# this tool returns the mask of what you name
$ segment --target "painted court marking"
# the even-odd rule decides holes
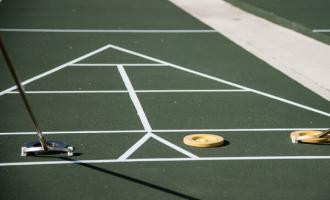
[[[146,134],[141,138],[132,146],[117,159],[119,160],[125,160],[129,157],[138,149],[148,140],[151,136],[148,131],[148,133]]]
[[[72,60],[68,62],[54,68],[38,75],[26,80],[22,82],[21,83],[22,86],[26,85],[34,81],[44,77],[62,69],[70,65],[75,63],[92,56],[105,50],[111,47],[108,45],[106,45],[102,47],[95,50],[80,57]],[[8,92],[15,90],[17,87],[18,86],[13,86],[9,88],[0,92],[0,96],[5,94]]]
[[[306,130],[327,130],[330,128],[253,128],[245,128],[247,129],[241,128],[242,129],[236,128],[238,129],[161,129],[153,130],[153,132],[158,132],[162,133],[162,132],[166,133],[166,132],[170,133],[185,132],[278,132],[287,131]]]
[[[105,50],[111,47],[112,48],[133,55],[162,64],[187,72],[209,79],[229,85],[240,89],[245,90],[273,99],[301,108],[307,110],[329,117],[330,117],[330,113],[325,112],[305,105],[298,103],[273,95],[257,90],[252,89],[232,82],[209,75],[193,70],[177,65],[155,58],[146,55],[130,50],[115,45],[109,44],[96,50],[90,53],[78,58],[68,62],[53,69],[41,74],[22,82],[22,85],[25,85],[43,77],[55,72],[68,66],[76,63],[86,58]],[[0,96],[8,92],[15,90],[16,86],[12,87],[0,92]],[[117,66],[122,66],[121,64]]]
[[[128,30],[108,29],[27,29],[7,28],[0,28],[0,32],[40,32],[61,33],[217,33],[217,31],[215,30],[210,29],[206,30]]]
[[[318,33],[326,32],[324,33],[330,32],[330,29],[314,29],[313,32],[320,32]]]
[[[117,63],[119,64],[111,63],[75,63],[77,64],[73,64],[69,66],[110,66],[117,67],[118,65],[127,66],[166,66],[168,65],[157,63]]]
[[[197,158],[199,157],[178,146],[152,133],[152,129],[140,102],[136,94],[133,86],[123,66],[122,65],[118,65],[117,67],[120,74],[131,99],[135,107],[142,124],[143,124],[144,129],[147,133],[123,154],[117,159],[121,160],[125,160],[130,156],[147,141],[151,137],[164,144],[189,157],[193,158]]]
[[[30,94],[85,94],[85,93],[89,94],[94,93],[92,94],[103,93],[128,93],[128,91],[126,90],[76,90],[68,91],[62,90],[58,91],[54,90],[56,91],[25,91],[25,93]],[[250,91],[239,89],[231,89],[207,90],[203,90],[197,89],[199,90],[135,90],[136,93],[203,93],[208,92],[206,93],[215,92],[248,92]],[[7,94],[19,94],[19,92],[17,91],[10,91],[12,92],[7,92]]]
[[[236,89],[220,89],[218,90],[136,90],[137,93],[191,93],[197,93],[214,92],[249,92],[248,90]]]
[[[180,70],[194,74],[199,76],[219,82],[235,87],[245,90],[247,90],[260,95],[263,96],[283,102],[297,107],[317,113],[318,113],[325,116],[330,117],[330,113],[325,112],[305,105],[298,103],[273,95],[257,90],[253,89],[222,79],[209,75],[193,70],[174,64],[155,58],[146,55],[130,50],[120,47],[115,45],[109,44],[112,48],[124,52],[143,58],[156,62],[158,62]]]
[[[113,160],[92,160],[68,161],[56,161],[34,162],[4,163],[0,163],[0,166],[30,165],[51,164],[70,164],[87,162],[86,163],[134,162],[153,161],[193,161],[216,160],[269,160],[308,159],[329,159],[330,156],[286,156],[250,157],[216,157],[200,158],[197,156],[154,134],[153,132],[178,132],[227,131],[273,131],[304,130],[308,128],[288,128],[241,129],[185,129],[163,130],[153,130],[151,127],[140,102],[125,70],[123,65],[119,64],[118,63],[117,68],[128,91],[121,90],[120,92],[128,92],[131,99],[137,111],[144,128],[144,130],[110,130],[106,131],[102,130],[92,131],[61,131],[45,132],[45,134],[55,134],[104,133],[145,133],[143,137],[132,146],[117,159]],[[25,85],[55,72],[68,66],[72,66],[79,61],[96,54],[109,48],[111,48],[150,60],[158,63],[163,66],[167,66],[219,82],[239,88],[231,91],[240,91],[251,92],[277,100],[311,111],[327,116],[330,116],[330,114],[301,104],[259,91],[212,76],[186,68],[145,55],[126,49],[110,44],[102,47],[85,55],[54,68],[41,74],[26,80],[22,83]],[[162,143],[182,153],[191,158],[170,158],[134,159],[128,159],[134,152],[146,142],[149,138],[153,138]],[[33,132],[17,132],[13,133],[0,133],[0,135],[21,135],[36,134]],[[11,91],[17,88],[13,86],[1,92],[0,95],[7,93],[16,93]],[[147,90],[142,90],[139,92],[151,92]],[[158,92],[161,90],[152,90],[152,92]],[[183,90],[176,90],[176,92],[183,92]],[[326,130],[328,128],[322,128],[322,130]],[[175,90],[166,90],[169,92]],[[96,91],[88,91],[92,93]]]
[[[103,93],[128,93],[128,91],[124,90],[78,90],[66,91],[62,90],[60,91],[25,91],[25,93],[30,94],[89,94],[94,93],[92,94]],[[19,92],[17,91],[11,91],[6,94],[19,94]]]
[[[62,161],[48,161],[26,162],[16,162],[0,163],[0,167],[15,166],[20,166],[43,165],[49,165],[72,164],[77,164],[82,163],[89,164],[112,163],[125,163],[148,162],[167,162],[200,161],[246,161],[275,160],[329,160],[330,156],[247,156],[245,157],[214,157],[192,158],[169,158],[135,159],[122,159],[124,160],[116,159],[93,160],[84,160]]]
[[[180,147],[162,138],[155,134],[151,133],[150,132],[151,137],[164,144],[172,148],[173,149],[178,151],[187,156],[191,158],[199,158],[199,157]]]
[[[147,118],[140,102],[135,92],[132,84],[123,66],[122,65],[118,65],[117,67],[120,74],[127,90],[128,90],[129,94],[130,97],[138,113],[140,119],[145,131],[147,132],[151,132],[152,130],[151,126]]]
[[[123,133],[146,133],[146,131],[144,130],[84,130],[80,131],[43,131],[42,133],[46,135],[61,134],[104,134]],[[4,132],[0,133],[0,136],[4,136],[25,135],[35,135],[36,133],[37,132],[32,132],[27,131],[23,132]]]
[[[300,127],[296,128],[251,128],[229,129],[153,129],[152,132],[157,133],[171,133],[188,132],[186,133],[193,132],[281,132],[286,131],[307,130],[328,130],[329,128],[315,128],[310,127],[310,128],[307,127],[303,128]],[[103,134],[124,133],[148,133],[144,130],[83,130],[79,131],[43,131],[43,134],[50,134],[48,135],[55,134]],[[0,132],[0,136],[5,136],[26,135],[35,135],[36,133],[37,132],[30,131],[26,131],[24,132]]]

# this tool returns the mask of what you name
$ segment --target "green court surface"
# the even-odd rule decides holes
[[[0,31],[11,58],[19,73],[35,113],[47,139],[60,140],[76,147],[76,155],[67,158],[64,154],[56,155],[20,157],[20,150],[23,143],[37,139],[31,122],[2,58],[0,60],[0,171],[0,199],[204,199],[328,199],[330,152],[329,145],[292,144],[289,137],[290,131],[304,129],[327,130],[330,123],[330,103],[236,45],[220,34],[206,26],[168,2],[159,0],[123,1],[106,0],[88,1],[69,0],[61,2],[35,0],[31,2],[11,0],[0,3]],[[182,141],[184,136],[193,133],[208,133],[222,135],[225,139],[224,146],[216,148],[197,148],[186,146]]]
[[[320,0],[292,0],[288,1],[282,0],[274,0],[270,1],[264,0],[225,0],[240,8],[247,11],[271,21],[309,36],[326,43],[330,45],[330,20],[329,22],[330,14],[330,1]]]

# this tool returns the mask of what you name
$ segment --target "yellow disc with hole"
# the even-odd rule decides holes
[[[220,136],[216,135],[208,134],[191,134],[193,135],[189,135],[185,136],[183,140],[184,144],[195,147],[205,147],[203,148],[210,147],[215,147],[220,146],[224,144],[224,138]]]
[[[322,134],[322,131],[305,130],[303,131],[295,131],[290,134],[292,141],[297,141],[305,143],[320,143],[327,142],[328,140],[328,138],[324,137],[319,137],[320,134]]]

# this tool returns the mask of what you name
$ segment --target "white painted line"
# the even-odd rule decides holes
[[[249,92],[248,90],[236,89],[220,89],[218,90],[215,89],[211,90],[136,90],[137,93],[196,93],[213,92]]]
[[[124,90],[97,90],[93,91],[89,90],[76,90],[72,91],[25,91],[25,93],[30,94],[82,94],[86,93],[88,94],[93,93],[91,94],[98,93],[128,93],[128,91]],[[6,94],[19,94],[19,92],[17,91],[11,91]]]
[[[53,73],[62,69],[70,65],[80,61],[98,53],[99,53],[111,47],[110,45],[106,45],[93,51],[82,56],[72,60],[68,62],[54,68],[38,75],[26,80],[21,83],[23,86],[41,78]],[[17,88],[16,86],[13,86],[9,88],[0,92],[0,96]]]
[[[185,71],[213,80],[220,82],[236,87],[240,88],[244,90],[248,90],[249,91],[260,95],[266,97],[288,104],[304,109],[310,111],[329,117],[330,117],[330,113],[325,112],[318,109],[313,108],[302,104],[298,103],[270,94],[257,90],[253,89],[237,84],[212,76],[202,73],[179,66],[173,64],[172,67]]]
[[[134,152],[144,144],[151,136],[151,135],[152,134],[148,133],[146,134],[141,138],[132,146],[124,153],[117,159],[119,160],[124,160],[131,156]]]
[[[143,109],[141,104],[136,94],[129,78],[123,66],[122,65],[118,65],[117,67],[123,81],[127,90],[128,90],[130,98],[133,103],[144,129],[147,133],[138,141],[125,152],[117,159],[120,160],[124,160],[128,158],[130,156],[139,148],[151,137],[150,132],[151,134],[152,129],[146,116]]]
[[[98,93],[128,93],[128,91],[124,90],[75,90],[71,91],[24,91],[28,94],[83,94],[87,93],[88,94],[93,93],[97,94]],[[136,93],[201,93],[208,92],[206,93],[213,92],[250,92],[246,90],[236,89],[222,89],[220,90],[135,90]],[[17,91],[11,91],[6,94],[19,94],[19,92]]]
[[[151,137],[164,144],[178,151],[191,158],[199,158],[199,157],[195,155],[180,147],[160,137],[152,133],[151,132]]]
[[[259,128],[255,128],[253,129],[160,129],[152,130],[152,132],[157,133],[170,133],[189,132],[279,132],[286,131],[307,130],[327,130],[330,128]],[[86,130],[84,131],[43,131],[44,134],[98,134],[125,133],[148,133],[144,130]],[[11,136],[18,135],[35,135],[35,132],[31,132],[25,131],[27,132],[0,132],[0,136],[5,135],[13,135]]]
[[[168,62],[155,58],[130,50],[117,46],[110,44],[108,45],[112,47],[112,48],[124,52],[144,58],[152,61],[162,63],[174,68],[187,72],[203,77],[209,79],[239,88],[245,90],[247,90],[260,95],[263,96],[283,102],[297,107],[317,113],[325,116],[330,117],[330,113],[325,112],[305,105],[298,103],[273,95],[260,91],[249,88],[232,82],[228,81],[209,75],[193,70],[177,65]]]
[[[327,130],[330,128],[258,128],[254,129],[159,129],[153,130],[153,132],[158,133],[163,133],[161,132],[168,133],[187,132],[279,132],[288,131],[307,130]]]
[[[118,65],[117,67],[123,81],[129,93],[129,95],[137,111],[138,115],[145,130],[148,133],[152,131],[152,129],[146,116],[143,109],[141,104],[136,94],[129,78],[123,66],[122,65]]]
[[[0,32],[41,32],[60,33],[217,33],[217,31],[215,30],[121,30],[101,29],[93,29],[95,30],[89,29],[27,29],[7,28],[0,28]]]
[[[120,65],[125,66],[166,66],[168,65],[157,63],[120,63],[116,64],[112,63],[75,63],[77,64],[73,64],[69,66],[116,66]]]
[[[330,32],[330,29],[314,29],[313,32],[321,32],[319,33],[326,32],[324,33]]]
[[[197,158],[197,156],[183,149],[152,133],[152,129],[143,109],[129,78],[123,66],[122,65],[118,65],[117,67],[119,72],[128,91],[131,99],[136,109],[144,128],[147,133],[129,149],[117,159],[121,160],[125,160],[131,155],[139,148],[151,137],[152,137],[162,143],[180,152],[192,158]]]
[[[96,130],[98,131],[92,130],[86,130],[84,131],[43,131],[43,134],[47,135],[58,134],[104,134],[121,133],[146,133],[146,131],[144,130]],[[34,135],[37,133],[35,132],[2,132],[1,131],[0,136],[6,136],[23,135]]]
[[[113,163],[125,163],[148,162],[174,162],[191,161],[189,162],[196,161],[250,161],[273,160],[329,160],[330,156],[244,156],[242,157],[211,157],[189,158],[156,158],[134,159],[125,159],[121,160],[117,159],[90,160],[84,160],[62,161],[48,161],[26,162],[14,162],[0,163],[0,167],[17,166],[24,166],[45,165],[55,165],[74,164],[78,164],[82,163],[87,164]]]

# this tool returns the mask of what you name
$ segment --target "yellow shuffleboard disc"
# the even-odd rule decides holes
[[[327,142],[328,140],[328,138],[324,137],[319,137],[319,135],[323,132],[321,131],[306,130],[302,131],[295,131],[290,134],[291,139],[293,143],[303,142],[304,143],[320,143]]]
[[[224,144],[224,138],[220,136],[216,135],[208,134],[191,134],[193,135],[188,135],[184,137],[183,142],[187,145],[195,147],[215,147],[220,146]]]

